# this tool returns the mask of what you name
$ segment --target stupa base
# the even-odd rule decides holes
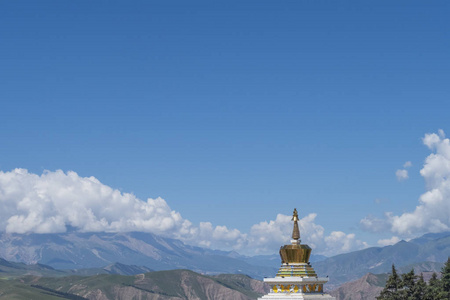
[[[273,300],[294,299],[317,300],[321,299],[326,300],[335,300],[335,298],[323,292],[323,286],[328,280],[328,278],[308,277],[277,277],[273,278],[265,278],[264,282],[270,285],[270,293],[258,299],[261,300],[271,299]]]
[[[284,295],[278,294],[272,294],[270,293],[260,298],[257,299],[260,300],[288,300],[288,299],[292,300],[296,299],[301,300],[299,299],[310,300],[333,300],[337,299],[327,294],[288,294]]]

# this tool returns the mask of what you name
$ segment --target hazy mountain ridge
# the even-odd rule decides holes
[[[435,234],[427,234],[421,237],[408,241],[401,241],[394,245],[383,247],[373,247],[328,258],[313,265],[317,272],[322,276],[330,276],[329,288],[335,288],[345,282],[356,280],[368,273],[378,274],[390,272],[392,264],[402,270],[403,267],[413,268],[417,267],[416,272],[431,271],[440,271],[441,265],[450,256],[450,232]]]
[[[145,267],[124,265],[119,263],[115,263],[101,268],[79,269],[75,270],[57,270],[49,266],[40,264],[27,264],[7,261],[3,259],[0,259],[0,278],[14,278],[29,275],[47,277],[61,277],[74,275],[83,276],[89,276],[103,274],[133,275],[134,275],[153,271]]]
[[[60,270],[56,270],[51,267],[44,265],[40,264],[36,264],[28,265],[23,263],[11,262],[0,258],[0,276],[3,278],[8,277],[15,277],[27,275],[44,276],[63,276],[68,274]]]
[[[134,265],[143,266],[155,270],[180,269],[189,269],[201,273],[211,274],[230,273],[242,273],[257,278],[261,278],[265,276],[271,276],[276,272],[275,268],[268,266],[258,266],[246,262],[244,257],[232,252],[212,250],[187,245],[177,240],[165,238],[148,233],[133,232],[129,233],[86,233],[68,232],[70,233],[46,234],[0,234],[0,257],[10,261],[23,262],[30,264],[38,262],[59,269],[83,269],[102,268],[106,265],[112,264],[117,262],[126,265]]]

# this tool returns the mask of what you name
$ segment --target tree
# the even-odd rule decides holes
[[[414,299],[413,296],[416,287],[416,283],[415,281],[417,277],[414,272],[413,268],[410,272],[403,274],[402,273],[401,286],[398,288],[400,289],[399,293],[401,299],[409,300],[410,299]]]
[[[438,299],[438,297],[440,290],[440,282],[438,278],[436,273],[433,273],[432,276],[429,281],[424,299],[425,300],[434,300]]]
[[[422,274],[419,276],[415,276],[413,268],[411,271],[400,276],[398,275],[394,265],[392,265],[392,273],[389,277],[383,290],[377,298],[377,300],[450,300],[450,256],[442,269],[442,277],[439,281],[437,274],[434,272],[427,286],[425,282]]]
[[[426,299],[427,287],[427,285],[425,281],[424,280],[422,272],[415,284],[411,299],[416,300],[422,300]]]
[[[385,287],[377,298],[379,300],[400,300],[402,299],[400,294],[401,284],[401,280],[396,271],[394,264],[392,266],[392,272],[389,277],[386,283]]]
[[[450,256],[442,269],[442,276],[440,282],[440,287],[439,298],[437,299],[441,299],[450,300]]]

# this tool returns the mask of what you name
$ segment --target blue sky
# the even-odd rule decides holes
[[[361,220],[370,214],[380,219],[387,210],[397,216],[414,210],[427,187],[419,172],[431,151],[421,142],[426,133],[438,133],[438,129],[448,130],[450,54],[449,2],[445,1],[342,1],[132,1],[1,1],[0,6],[0,168],[4,173],[20,167],[39,175],[46,171],[74,171],[81,177],[94,176],[103,184],[143,199],[162,197],[170,207],[192,223],[209,222],[246,233],[255,224],[276,219],[278,213],[289,215],[295,206],[303,216],[316,212],[315,222],[324,228],[326,234],[336,231],[355,234],[358,239],[372,245],[396,233],[389,230],[373,232],[361,228]],[[394,172],[411,160],[407,180],[398,181]]]

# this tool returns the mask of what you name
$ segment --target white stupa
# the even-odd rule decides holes
[[[335,300],[335,298],[324,292],[324,284],[328,282],[328,278],[318,277],[309,262],[310,255],[312,250],[309,246],[300,244],[300,233],[298,225],[298,214],[296,209],[294,209],[293,217],[294,225],[291,244],[280,247],[280,253],[282,264],[278,272],[274,278],[265,278],[264,282],[270,285],[270,293],[265,295],[257,300],[275,299],[279,300],[292,299],[307,299],[316,300],[320,299]]]

